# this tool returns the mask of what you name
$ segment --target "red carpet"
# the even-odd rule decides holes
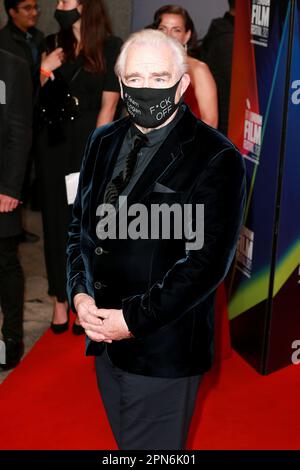
[[[84,338],[75,337],[69,332],[57,337],[49,330],[21,363],[10,375],[0,387],[1,449],[116,449],[115,443],[99,398],[94,375],[92,358],[84,358]],[[233,353],[230,358],[222,361],[205,377],[200,392],[189,440],[189,448],[198,449],[299,449],[300,421],[299,401],[300,379],[300,366],[292,366],[266,377],[260,376],[237,355]]]

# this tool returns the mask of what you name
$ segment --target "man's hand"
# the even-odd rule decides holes
[[[0,194],[0,213],[6,213],[11,212],[16,209],[20,202],[19,200],[9,196],[2,194]]]
[[[132,337],[125,322],[122,310],[106,309],[98,309],[93,298],[86,294],[77,294],[74,298],[74,305],[76,309],[81,326],[85,329],[85,332],[90,339],[97,342],[105,342],[110,343],[114,340],[119,340]]]
[[[41,68],[42,68],[50,72],[52,72],[61,66],[64,60],[64,54],[63,50],[61,47],[57,48],[47,55],[45,54],[42,55],[42,59]]]
[[[85,332],[89,338],[95,341],[101,342],[106,340],[105,336],[99,332],[99,327],[103,325],[103,321],[100,317],[98,308],[96,306],[94,299],[88,295],[83,293],[84,294],[78,294],[74,296],[74,305],[78,315],[78,318],[82,327],[85,329]],[[106,342],[111,342],[110,340]]]
[[[98,315],[103,318],[103,322],[99,329],[99,333],[105,336],[106,339],[111,341],[114,340],[120,340],[133,337],[129,330],[124,318],[122,310],[108,309],[98,309]]]

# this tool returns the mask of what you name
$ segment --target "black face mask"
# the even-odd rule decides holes
[[[55,12],[54,16],[55,18],[58,22],[62,29],[67,29],[71,27],[77,21],[82,17],[76,8],[75,9],[69,10],[62,10],[56,9]]]
[[[126,86],[122,81],[123,93],[123,100],[128,112],[134,123],[145,128],[156,128],[163,124],[175,111],[179,107],[181,100],[176,104],[174,103],[177,89],[181,78],[173,87],[163,89],[159,88],[138,88]]]

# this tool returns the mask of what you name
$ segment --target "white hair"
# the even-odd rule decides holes
[[[124,73],[126,60],[129,48],[134,45],[141,46],[146,46],[148,45],[156,47],[158,51],[162,45],[168,46],[173,52],[177,62],[180,76],[186,73],[188,68],[186,51],[180,42],[158,30],[150,29],[144,29],[130,35],[123,45],[119,56],[115,65],[115,72],[120,78]]]

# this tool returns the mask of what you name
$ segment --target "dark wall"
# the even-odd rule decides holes
[[[132,0],[105,0],[113,25],[115,34],[125,39],[130,32],[131,28],[132,6]],[[39,2],[42,7],[42,13],[39,22],[39,28],[43,30],[47,34],[57,31],[57,22],[54,20],[53,15],[56,4],[56,0],[43,0]],[[4,2],[0,0],[0,27],[6,23],[6,14],[3,6]]]
[[[201,0],[177,0],[173,1],[163,0],[133,0],[133,22],[132,26],[134,31],[138,30],[151,23],[153,18],[153,13],[159,8],[164,5],[172,3],[182,6],[187,9],[191,16],[195,25],[199,38],[203,37],[207,31],[212,18],[223,16],[224,12],[228,9],[228,0],[211,0],[207,1]]]

